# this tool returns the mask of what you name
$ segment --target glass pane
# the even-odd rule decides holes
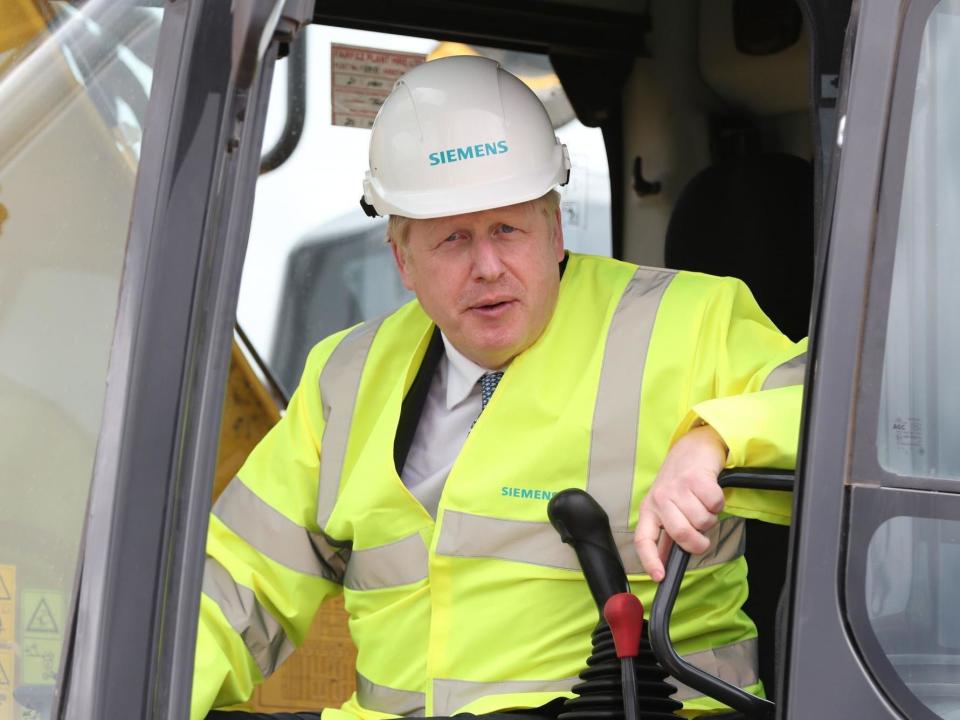
[[[113,0],[87,3],[80,8],[64,3],[19,1],[0,4],[0,346],[0,683],[0,718],[41,717],[55,685],[100,424],[138,158],[162,10]],[[34,705],[38,715],[10,699],[11,687],[19,704]]]
[[[867,561],[866,592],[869,622],[883,650],[901,679],[920,701],[940,717],[955,720],[960,719],[960,615],[956,611],[960,588],[960,520],[948,520],[904,517],[889,519],[879,527],[870,542]]]
[[[529,82],[549,110],[559,139],[568,145],[573,166],[569,185],[561,189],[565,241],[570,250],[609,255],[611,251],[609,175],[601,130],[585,127],[576,120],[546,56],[462,45],[457,43],[328,27],[309,27],[306,32],[308,44],[307,79],[308,94],[303,135],[296,152],[277,169],[259,177],[251,231],[238,308],[238,322],[287,392],[296,386],[309,348],[327,335],[364,320],[386,314],[413,297],[402,286],[385,240],[386,219],[366,217],[359,205],[368,152],[369,130],[361,127],[333,126],[331,122],[331,44],[422,54],[430,58],[448,54],[477,53],[493,58]],[[265,134],[265,148],[270,148],[279,136],[286,112],[285,62],[281,61],[274,81]]]
[[[929,18],[923,36],[907,154],[887,334],[878,437],[879,461],[889,471],[905,475],[960,478],[960,311],[960,202],[960,77],[955,70],[960,66],[960,0],[942,0]]]

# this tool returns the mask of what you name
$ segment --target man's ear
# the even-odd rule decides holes
[[[391,238],[389,241],[402,283],[407,290],[415,293],[415,290],[405,250],[399,246],[399,244]]]
[[[558,263],[563,261],[564,257],[564,240],[563,235],[561,209],[558,207],[555,212],[555,219],[554,231],[552,241],[554,244],[555,255]]]

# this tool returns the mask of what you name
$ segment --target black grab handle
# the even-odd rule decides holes
[[[577,556],[592,595],[601,614],[607,600],[613,595],[630,591],[622,561],[613,539],[607,515],[601,506],[585,491],[573,488],[559,492],[549,502],[547,512],[550,522],[559,534],[563,542],[571,545]]]
[[[665,577],[656,590],[650,615],[648,630],[651,645],[658,660],[671,674],[674,678],[692,688],[720,701],[751,718],[766,720],[773,718],[774,704],[768,700],[758,697],[705,672],[682,659],[675,650],[669,636],[669,623],[681,582],[691,555],[675,543],[671,549],[666,566]],[[794,486],[795,476],[793,471],[757,468],[735,468],[721,473],[718,478],[719,486],[764,490],[791,491]]]

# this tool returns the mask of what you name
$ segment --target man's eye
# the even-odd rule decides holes
[[[500,224],[500,232],[507,234],[514,232],[517,229],[507,224]]]
[[[453,233],[446,237],[444,242],[452,242],[458,240],[462,235],[461,233],[457,232]]]

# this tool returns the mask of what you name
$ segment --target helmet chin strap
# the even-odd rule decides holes
[[[364,196],[361,196],[359,202],[361,207],[366,215],[370,217],[378,217],[380,216],[373,205],[367,203]]]

